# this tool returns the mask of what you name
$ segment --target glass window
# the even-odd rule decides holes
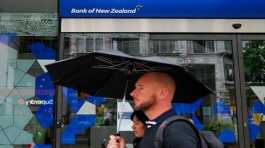
[[[175,40],[152,40],[150,41],[151,45],[151,49],[152,51],[156,51],[157,54],[162,55],[167,55],[179,53],[179,50],[183,49],[184,47],[185,49],[185,41],[183,46],[183,42]]]
[[[225,80],[228,81],[232,81],[233,79],[233,66],[228,64],[225,64],[224,66],[225,70],[224,68],[225,72]]]
[[[64,48],[67,50],[71,49],[70,48],[70,38],[69,37],[65,37],[64,40]]]
[[[203,40],[196,40],[194,41],[193,42],[193,52],[196,53],[205,53],[206,52],[205,47],[205,41]]]
[[[86,53],[87,52],[86,49],[86,42],[84,41],[86,41],[84,37],[79,37],[78,39],[77,37],[76,45],[77,51],[81,53]]]
[[[101,36],[103,43],[103,49],[115,52],[119,51],[134,56],[156,56],[165,62],[181,65],[185,67],[189,71],[200,81],[213,90],[216,94],[211,94],[202,98],[198,98],[197,101],[188,104],[186,103],[179,103],[173,104],[177,114],[190,116],[198,129],[205,129],[214,131],[217,137],[228,147],[238,147],[237,118],[236,113],[237,111],[235,98],[235,89],[232,53],[220,54],[220,52],[224,52],[227,46],[232,51],[232,40],[180,40],[172,38],[172,34],[138,33],[86,33],[84,36],[97,38]],[[75,144],[80,144],[84,143],[88,144],[92,147],[99,148],[102,142],[103,137],[107,137],[109,133],[114,132],[118,123],[117,116],[113,115],[118,112],[118,105],[114,105],[116,101],[110,99],[107,104],[96,106],[97,113],[96,114],[97,120],[95,125],[84,129],[82,133],[81,130],[76,136],[69,134],[67,136],[67,130],[64,130],[62,134],[66,134],[66,141],[68,136],[73,136],[71,140],[75,141]],[[130,143],[132,139],[132,134],[129,130],[126,132],[128,141]],[[68,116],[69,120],[66,126],[70,126],[74,119],[74,116]],[[112,120],[105,122],[104,117],[112,114]],[[77,38],[81,33],[74,33],[72,34],[73,39]],[[88,137],[86,142],[81,141],[82,137]],[[69,114],[75,115],[71,109],[68,109]],[[91,136],[88,135],[97,135],[94,137],[101,137],[96,140]],[[72,51],[65,51],[65,56]],[[64,145],[70,144],[70,142],[65,141]],[[78,97],[74,100],[81,100]],[[70,34],[65,33],[65,37]],[[67,108],[71,108],[69,103]],[[204,53],[202,54],[193,54],[195,53]],[[75,54],[70,55],[75,57]],[[106,105],[109,103],[113,105]],[[225,44],[230,44],[229,46]]]
[[[224,41],[225,46],[224,47],[225,51],[230,52],[228,53],[232,53],[232,48],[233,50],[232,46],[231,41]]]
[[[117,38],[112,41],[116,43],[116,49],[124,52],[130,54],[135,55],[139,54],[140,51],[139,50],[140,44],[139,46],[140,42],[139,44],[139,39],[129,38]]]
[[[86,38],[86,47],[87,51],[93,51],[94,49],[94,42],[93,38]]]
[[[103,39],[101,38],[96,38],[96,42],[95,40],[96,44],[95,43],[96,47],[95,46],[96,50],[102,50],[103,48]]]
[[[19,148],[39,146],[40,145],[51,146],[53,129],[53,102],[55,90],[49,77],[45,72],[44,65],[55,61],[56,53],[58,47],[57,36],[57,25],[58,23],[56,14],[34,13],[0,13],[0,51],[1,55],[0,62],[0,139],[0,147],[14,147]]]
[[[205,41],[205,47],[207,52],[210,53],[214,53],[215,51],[214,41],[207,40],[209,41]]]
[[[265,40],[251,40],[247,41],[242,42],[244,62],[245,82],[246,82],[245,87],[246,85],[246,95],[248,111],[248,123],[247,121],[248,126],[251,148],[260,148],[264,147],[265,143],[264,138],[265,120],[264,116],[265,112],[265,107],[264,103],[265,99],[265,59],[264,61],[265,53]]]

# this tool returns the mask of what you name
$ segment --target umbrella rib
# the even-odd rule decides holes
[[[130,64],[131,62],[128,60],[123,63],[118,64],[114,64],[112,60],[108,58],[102,57],[96,57],[97,60],[98,58],[98,60],[103,62],[107,64],[110,64],[108,65],[99,65],[93,68],[104,68],[115,69],[115,67],[120,67],[124,65],[124,67]],[[133,71],[138,72],[154,71],[157,70],[164,70],[166,69],[161,69],[161,67],[152,67],[148,66],[143,63],[138,62],[134,62],[133,67]],[[116,69],[127,70],[129,69],[123,68],[125,69],[119,68]],[[140,69],[142,70],[139,70]]]
[[[106,68],[107,70],[107,68],[111,69],[115,69],[117,66],[118,68],[117,69],[123,69],[121,68],[122,66],[125,67],[129,65],[130,65],[130,61],[126,61],[122,63],[118,64],[113,64],[113,63],[106,60],[101,59],[97,59],[108,64],[111,64],[109,65],[101,65],[93,66],[93,68]]]
[[[120,71],[126,70],[127,71],[129,69],[123,68],[110,67],[106,67],[96,66],[92,68],[100,69],[104,69],[117,70],[122,70]]]
[[[103,63],[107,63],[111,65],[115,65],[112,63],[112,60],[107,58],[101,57],[94,57],[100,61],[105,62]]]
[[[124,67],[130,64],[122,63],[124,64],[111,65],[113,66],[105,65],[99,65],[91,67],[93,68],[100,68],[105,69],[103,68],[108,69],[121,69],[123,68],[118,66],[123,66]],[[125,64],[126,64],[126,65],[125,66]]]
[[[128,60],[123,63],[117,64],[114,64],[112,60],[107,58],[101,57],[96,57],[97,60],[98,58],[98,60],[111,65],[116,66],[117,65],[117,66],[129,63],[131,62]]]
[[[126,66],[130,64],[130,61],[128,60],[124,62],[119,64],[115,64],[110,60],[106,58],[101,58],[103,57],[99,58],[101,57],[96,57],[98,60],[103,62],[107,64],[111,64],[109,65],[98,65],[94,67],[99,68],[112,68],[124,65]]]
[[[136,71],[141,71],[139,72],[144,71],[148,71],[161,70],[167,70],[170,68],[165,69],[161,69],[161,67],[155,67],[147,66],[146,64],[142,63],[135,63],[134,65],[138,66],[139,67],[135,67]],[[137,68],[141,69],[142,68],[145,70],[137,70]]]

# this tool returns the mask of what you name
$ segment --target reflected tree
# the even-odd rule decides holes
[[[244,51],[243,49],[244,58],[245,72],[246,82],[254,82],[265,83],[265,41],[263,40],[257,40],[253,41],[250,41],[244,42]]]

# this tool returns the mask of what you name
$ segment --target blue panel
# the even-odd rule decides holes
[[[102,97],[92,96],[86,97],[88,98],[78,99],[77,92],[76,90],[64,87],[63,90],[63,97],[66,101],[69,104],[70,108],[71,111],[76,113],[77,112],[78,112],[80,108],[86,100],[93,104],[98,105],[100,105],[106,103],[106,99]]]
[[[263,113],[264,115],[265,111],[265,107],[264,104],[262,104],[259,100],[255,100],[252,104],[248,117],[248,123],[247,121],[248,127],[250,140],[253,142],[255,141],[259,133],[260,134],[262,132],[262,128],[259,126],[261,125],[253,124],[253,114],[258,113]]]
[[[223,129],[225,130],[222,130],[219,136],[219,139],[224,143],[235,143],[236,142],[236,138],[234,132],[228,129]]]
[[[261,133],[261,129],[262,130],[260,126],[252,124],[248,124],[248,127],[250,140],[254,142],[256,139],[259,133]]]
[[[64,130],[61,135],[61,143],[64,144],[74,144],[76,143],[76,139],[75,135],[77,134],[81,134],[81,133],[85,132],[86,129],[89,128],[95,124],[96,120],[96,116],[94,115],[77,115],[73,117],[69,124]]]
[[[45,73],[45,74],[40,75],[36,78],[35,85],[36,86],[35,89],[35,93],[36,97],[41,99],[49,101],[49,100],[53,100],[55,93],[54,85],[53,84],[49,75],[50,74]]]
[[[34,43],[28,46],[28,47],[32,52],[33,56],[37,59],[55,59],[55,53],[53,49],[49,48],[43,44],[39,42],[35,42],[37,43]]]
[[[71,112],[75,112],[74,113],[78,112],[81,106],[83,105],[84,101],[85,100],[79,100],[77,96],[77,92],[76,90],[64,87],[63,90],[63,97],[66,101],[70,107]]]
[[[71,111],[75,113],[77,113],[85,102],[84,100],[73,100],[69,103],[71,103],[70,108]]]
[[[106,99],[104,97],[90,96],[86,99],[91,103],[92,103],[96,105],[100,105],[106,103]]]
[[[37,144],[32,147],[34,148],[52,148],[52,145],[46,144]]]
[[[42,128],[48,128],[52,127],[53,123],[53,106],[51,105],[45,105],[41,106],[35,114],[36,117]]]
[[[66,131],[71,131],[73,135],[74,134],[78,134],[81,133],[86,129],[94,125],[96,121],[96,116],[94,115],[77,115],[73,117],[66,129],[68,130]]]
[[[261,127],[258,125],[253,124],[252,122],[252,118],[253,118],[252,114],[249,114],[248,116],[247,125],[248,123],[249,136],[251,141],[254,142],[256,140],[257,136],[261,131]]]
[[[64,99],[66,99],[68,103],[72,101],[72,100],[76,100],[78,98],[77,95],[77,91],[73,89],[65,87],[63,87],[63,95]]]
[[[194,102],[192,103],[175,103],[173,104],[173,108],[176,113],[180,115],[185,115],[189,114],[190,115],[195,113],[199,108],[202,104],[202,99],[199,99]]]
[[[257,100],[255,100],[252,105],[250,112],[253,113],[261,113],[265,114],[265,106],[262,102],[261,104],[261,101]]]
[[[61,137],[61,144],[75,144],[76,143],[75,136],[74,134],[69,131],[66,130],[62,132]]]
[[[14,44],[15,40],[16,42],[17,37],[15,33],[0,33],[0,42],[7,45],[11,45]]]
[[[192,114],[192,112],[190,104],[184,103],[175,103],[173,107],[175,112],[180,115]]]
[[[265,0],[204,0],[200,1],[196,0],[128,0],[75,0],[60,0],[60,16],[65,17],[84,17],[123,18],[265,18]],[[78,10],[79,12],[75,11]]]
[[[75,144],[76,142],[76,134],[82,134],[88,128],[89,128],[95,124],[96,120],[96,115],[76,115],[72,118],[71,118],[70,122],[65,128],[61,135],[61,144]],[[76,90],[64,87],[63,90],[63,97],[70,107],[71,112],[73,112],[75,113],[79,111],[83,104],[87,101],[96,105],[101,105],[101,104],[106,102],[106,100],[104,98],[100,97],[88,96],[90,97],[80,99],[77,95],[78,92]]]
[[[214,108],[214,112],[218,114],[230,114],[230,110],[228,106],[229,105],[226,105],[223,99],[221,99],[215,103]]]

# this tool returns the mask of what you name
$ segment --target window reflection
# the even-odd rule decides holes
[[[19,145],[16,147],[25,147],[25,145],[29,145],[46,144],[51,145],[51,141],[53,122],[53,105],[54,89],[47,75],[46,76],[43,67],[46,62],[55,62],[55,49],[53,49],[56,45],[56,37],[38,36],[39,37],[27,36],[10,36],[10,34],[0,34],[0,51],[3,57],[0,60],[0,135],[1,139],[0,142],[0,146],[3,145],[7,147],[14,145]],[[1,40],[4,38],[8,40]]]
[[[216,94],[212,94],[200,99],[199,102],[194,102],[190,104],[175,104],[177,113],[190,116],[196,124],[196,127],[214,131],[216,134],[226,146],[230,147],[237,146],[237,120],[236,113],[237,111],[235,97],[235,89],[232,53],[232,41],[228,40],[181,40],[172,38],[168,39],[168,34],[131,33],[66,33],[65,38],[70,38],[69,43],[70,44],[69,49],[64,50],[64,54],[65,58],[75,56],[83,53],[82,49],[77,46],[78,38],[83,37],[87,42],[80,42],[82,47],[86,47],[86,52],[101,50],[118,51],[134,56],[149,57],[153,56],[161,59],[166,62],[181,65],[197,77],[196,78],[216,92]],[[117,120],[104,122],[104,116],[112,112],[117,112],[115,106],[105,104],[97,107],[97,121],[96,126],[89,129],[90,133],[97,132],[99,137],[104,137],[104,132],[114,131],[117,123]],[[88,141],[92,147],[97,147],[100,143],[99,139],[91,136]],[[192,112],[184,109],[195,107]],[[177,110],[177,108],[181,108],[181,110]]]
[[[249,41],[244,41],[242,42],[244,62],[244,67],[246,86],[246,95],[248,111],[248,123],[247,121],[248,126],[251,148],[263,148],[265,144],[264,138],[265,120],[264,116],[265,112],[265,107],[264,103],[265,97],[265,59],[264,61],[265,53],[265,41],[263,40],[253,40]]]

